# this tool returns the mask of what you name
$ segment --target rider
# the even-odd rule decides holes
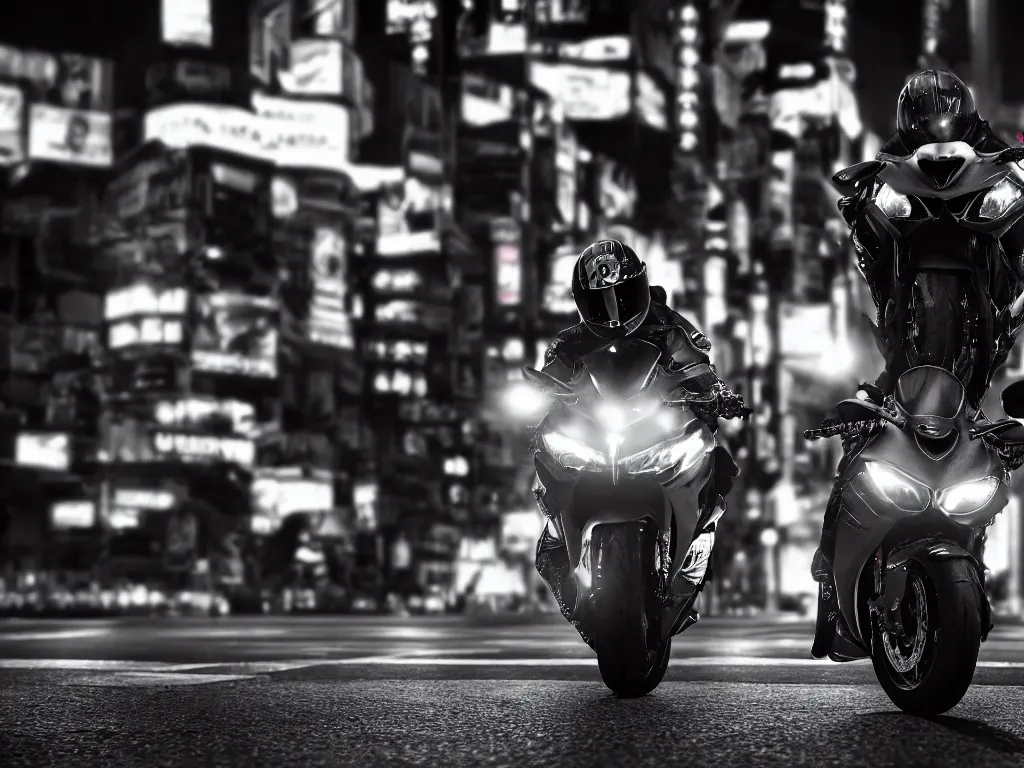
[[[955,74],[946,71],[926,70],[913,77],[902,89],[897,106],[897,133],[879,151],[878,160],[889,158],[904,160],[923,145],[965,141],[979,152],[992,153],[1006,149],[1009,145],[996,135],[987,122],[978,115],[970,89]],[[835,486],[826,507],[820,545],[813,558],[811,568],[814,579],[820,583],[819,629],[826,623],[834,623],[838,617],[833,574],[833,565],[841,488]],[[896,384],[896,377],[884,369],[874,383],[861,383],[856,398],[878,405],[884,405],[892,394]],[[871,436],[870,431],[843,437],[844,455],[837,472],[837,477],[844,472],[849,461]],[[818,630],[812,653],[817,659],[826,656],[832,637],[832,632]],[[972,382],[965,382],[969,403],[977,407],[985,393],[972,386]],[[847,208],[855,204],[856,196],[839,200],[839,210],[847,215]],[[854,237],[854,244],[859,250],[863,247]]]
[[[709,359],[710,341],[693,324],[667,306],[667,293],[662,287],[649,285],[646,266],[632,248],[617,240],[601,240],[587,247],[579,257],[573,271],[572,293],[581,322],[559,333],[547,351],[543,371],[566,383],[579,373],[582,357],[629,335],[655,343],[662,349],[661,367],[676,377],[687,390],[707,403],[705,407],[693,409],[716,430],[718,417],[736,417],[744,412],[742,400],[722,383]],[[571,578],[567,547],[558,535],[556,526],[548,524],[537,545],[536,569],[552,591],[564,615],[569,619],[575,604],[575,581]],[[533,492],[539,508],[549,521],[556,521],[574,489],[558,482],[539,464]],[[738,470],[727,450],[721,447],[716,451],[714,480],[708,487],[722,506]]]
[[[994,153],[1006,149],[1010,146],[994,132],[988,122],[979,117],[972,93],[965,83],[952,72],[937,70],[925,70],[912,77],[900,93],[897,106],[897,133],[879,149],[878,158],[904,161],[924,145],[964,141],[979,153]],[[862,383],[856,397],[881,405],[887,395],[891,395],[896,383],[894,376],[884,369],[873,383]],[[971,403],[978,404],[985,393],[972,391],[971,382],[965,381]],[[858,200],[856,196],[842,198],[837,206],[844,213]],[[862,247],[855,236],[854,243],[859,251]]]

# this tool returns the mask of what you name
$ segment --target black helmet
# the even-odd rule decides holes
[[[573,273],[572,294],[582,321],[589,330],[599,337],[611,340],[622,338],[633,332],[644,321],[651,303],[650,289],[646,267],[632,248],[616,240],[601,240],[589,246],[580,254]]]
[[[973,97],[968,87],[955,75],[949,71],[926,70],[913,77],[904,87],[899,97],[897,109],[897,130],[899,138],[908,151],[912,152],[927,144],[967,141],[980,122]]]

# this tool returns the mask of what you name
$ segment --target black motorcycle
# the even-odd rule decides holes
[[[1020,256],[1024,249],[1024,173],[1019,166],[1024,150],[980,139],[971,144],[964,141],[924,144],[905,156],[894,139],[874,160],[856,164],[837,173],[832,180],[845,196],[838,206],[851,229],[861,274],[870,288],[877,310],[877,325],[868,320],[892,384],[905,371],[918,365],[935,365],[952,371],[966,385],[969,400],[976,406],[999,366],[1004,362],[1024,319],[1021,301],[1014,303],[1024,286],[1024,268]]]
[[[887,407],[851,398],[836,406],[840,418],[804,435],[809,438],[855,433],[864,437],[848,456],[836,484],[840,495],[834,569],[838,616],[834,624],[819,617],[818,632],[829,626],[834,633],[828,658],[840,662],[870,657],[879,683],[895,705],[910,713],[928,716],[945,713],[960,701],[972,682],[980,647],[992,626],[983,565],[984,530],[1007,503],[1010,471],[1020,466],[1024,449],[1024,381],[1013,384],[1002,391],[1002,405],[1009,418],[992,422],[981,414],[971,415],[963,385],[952,373],[936,366],[920,366],[902,374]]]
[[[646,695],[660,683],[668,666],[672,637],[700,618],[691,610],[708,577],[716,524],[726,508],[713,480],[717,463],[736,468],[725,448],[717,444],[716,433],[697,412],[712,402],[713,395],[690,392],[660,365],[661,349],[649,342],[632,338],[611,343],[583,358],[582,375],[566,383],[533,368],[524,368],[525,377],[557,402],[538,427],[534,459],[545,474],[572,488],[571,499],[558,519],[548,519],[549,531],[567,547],[574,602],[562,611],[597,654],[602,680],[616,695],[633,697]]]

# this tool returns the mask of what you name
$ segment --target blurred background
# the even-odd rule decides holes
[[[714,580],[700,607],[711,614],[813,610],[809,567],[839,447],[799,437],[882,365],[860,318],[875,311],[858,277],[829,176],[841,167],[872,157],[893,130],[897,93],[921,67],[951,67],[972,86],[983,115],[1010,141],[1024,124],[1024,91],[1009,65],[1024,6],[1015,0],[635,0],[93,0],[37,0],[0,9],[0,610],[3,614],[292,611],[487,612],[555,610],[532,565],[542,521],[532,504],[529,394],[518,385],[520,366],[536,364],[555,332],[576,321],[568,276],[578,251],[601,236],[632,244],[675,307],[710,335],[718,372],[757,409],[751,420],[722,427],[742,469],[717,541]],[[1020,615],[1022,525],[1017,495],[990,530],[987,558],[997,611]],[[992,392],[1022,372],[1016,353]]]

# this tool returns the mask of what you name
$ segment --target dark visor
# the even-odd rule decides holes
[[[633,319],[644,307],[648,303],[649,289],[646,280],[633,278],[612,287],[595,290],[584,291],[585,306],[581,308],[587,321],[610,327],[618,327]]]

